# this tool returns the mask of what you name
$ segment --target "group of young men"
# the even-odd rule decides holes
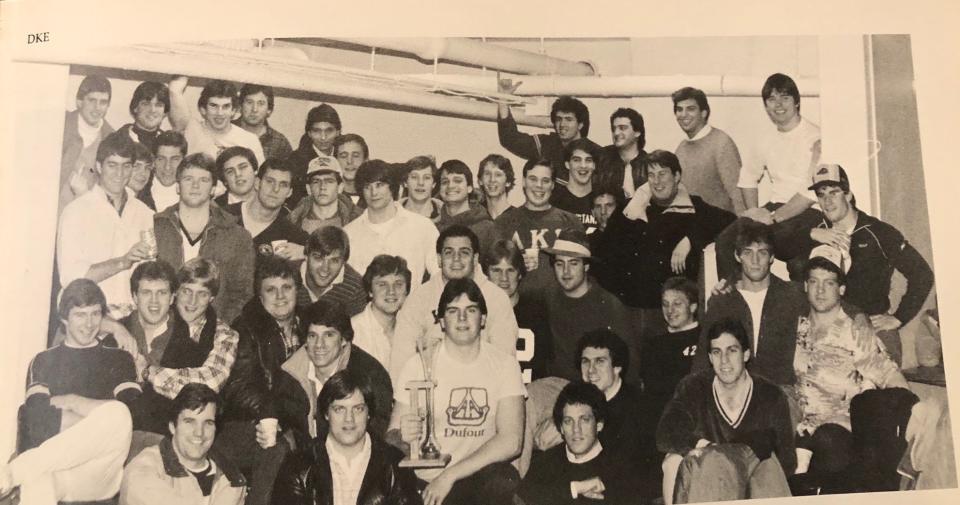
[[[586,138],[590,123],[588,107],[573,97],[558,98],[550,114],[556,131],[535,136],[519,132],[507,106],[501,106],[497,129],[503,148],[527,161],[519,174],[501,154],[491,154],[473,171],[465,162],[420,156],[401,164],[372,159],[364,137],[345,132],[337,111],[326,103],[309,110],[297,149],[269,124],[275,93],[267,86],[209,81],[201,91],[196,117],[184,97],[187,77],[138,85],[129,104],[133,122],[115,132],[103,118],[113,94],[108,79],[86,76],[65,121],[57,259],[59,342],[32,361],[19,422],[18,457],[0,467],[0,494],[18,487],[22,503],[96,502],[146,505],[163,503],[442,504],[674,503],[798,494],[890,489],[890,467],[916,401],[899,369],[899,328],[916,316],[934,282],[929,266],[895,228],[857,209],[843,168],[819,162],[819,129],[800,116],[800,95],[792,78],[774,73],[762,87],[763,103],[774,127],[745,165],[732,138],[709,125],[710,109],[704,92],[684,87],[672,95],[675,117],[687,137],[674,151],[646,151],[643,116],[621,107],[610,118],[612,144],[603,148]],[[717,287],[699,285],[703,248],[715,241],[721,283]],[[440,451],[450,463],[413,471],[402,459]],[[888,296],[894,269],[906,276],[908,288],[892,314]],[[770,274],[775,258],[788,262],[794,283]],[[759,207],[757,185],[769,173],[772,201]],[[518,208],[506,203],[519,175],[525,202]],[[878,407],[891,414],[885,426],[862,420]],[[515,91],[518,84],[502,81],[502,92]],[[417,386],[431,384],[429,399]]]

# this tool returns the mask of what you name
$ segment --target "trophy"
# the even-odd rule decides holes
[[[420,358],[423,369],[424,380],[408,382],[405,388],[409,392],[411,409],[423,418],[425,423],[422,439],[419,443],[410,443],[410,455],[399,463],[400,467],[427,468],[441,468],[446,466],[451,458],[449,454],[442,454],[437,438],[434,411],[434,393],[436,386],[433,376],[436,353],[439,348],[439,341],[428,345],[426,337],[417,338],[417,352]],[[425,399],[423,409],[420,404],[421,390]]]

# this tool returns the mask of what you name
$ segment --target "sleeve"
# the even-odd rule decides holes
[[[526,160],[540,158],[541,152],[539,140],[536,135],[532,135],[519,132],[517,125],[513,117],[511,112],[508,111],[507,117],[498,118],[497,122],[499,139],[501,146],[509,151],[513,154]]]
[[[236,359],[239,336],[235,331],[224,325],[218,324],[213,347],[205,361],[200,367],[175,369],[171,368],[160,368],[150,375],[149,380],[156,392],[170,399],[174,399],[184,386],[191,383],[202,383],[219,393],[228,378],[233,365]]]
[[[899,245],[899,250],[893,254],[891,262],[894,268],[903,274],[907,282],[907,288],[900,301],[894,316],[905,325],[917,316],[933,286],[934,278],[933,273],[929,265],[916,249],[906,241],[902,241]]]
[[[370,422],[370,431],[378,437],[382,439],[385,435],[389,425],[392,409],[392,399],[394,395],[393,387],[389,374],[374,358],[370,357],[371,362],[368,374],[370,384],[374,392],[376,399]]]
[[[515,314],[508,298],[504,295],[490,298],[491,304],[488,316],[488,328],[485,329],[490,339],[490,343],[495,347],[512,356],[516,356],[516,344],[519,334],[519,329]]]
[[[776,439],[774,451],[785,475],[790,476],[795,472],[797,464],[795,440],[795,426],[792,425],[788,401],[785,394],[781,393],[778,397],[774,410],[771,414],[771,418],[774,425],[774,431]]]
[[[393,398],[396,403],[400,403],[410,407],[410,400],[409,393],[405,387],[408,382],[415,380],[423,380],[422,364],[417,360],[408,359],[408,361],[403,365],[398,373],[397,380],[393,381]]]
[[[248,147],[253,151],[259,164],[262,164],[265,160],[265,156],[264,152],[263,147],[259,139],[256,135],[251,133],[250,135],[253,140]],[[232,126],[235,128],[240,128],[242,127],[236,126]]]
[[[237,342],[236,358],[229,374],[229,378],[223,386],[221,394],[226,409],[246,419],[262,419],[276,416],[272,398],[268,390],[266,375],[260,362],[253,334],[245,327],[235,329],[238,337]]]
[[[238,232],[240,235],[234,246],[232,260],[229,265],[221,266],[222,283],[220,291],[221,303],[217,305],[218,313],[223,321],[230,323],[239,316],[243,306],[253,297],[253,283],[255,267],[255,248],[249,232],[241,227]]]
[[[424,259],[425,271],[433,278],[441,275],[440,268],[438,263],[434,245],[439,237],[439,230],[431,223],[424,223],[424,238],[423,249],[425,254]],[[411,281],[416,284],[416,278]]]
[[[120,503],[127,505],[149,505],[157,503],[173,503],[177,501],[175,496],[171,496],[171,489],[168,483],[169,477],[161,474],[161,470],[151,465],[147,458],[153,457],[152,450],[146,449],[151,452],[143,452],[131,461],[124,470],[120,491]]]
[[[520,484],[518,494],[526,505],[552,505],[572,502],[570,481],[561,474],[546,453],[543,457],[535,459]]]
[[[77,206],[72,206],[61,213],[59,231],[57,241],[57,262],[61,285],[66,286],[73,280],[84,277],[94,261],[83,253],[88,234],[85,223],[77,214]]]
[[[741,167],[737,184],[738,188],[753,189],[758,188],[759,182],[763,175],[763,171],[765,167],[765,160],[758,147],[763,144],[763,141],[758,139],[758,146],[748,150],[748,154]]]
[[[419,295],[418,297],[415,291],[406,301],[398,313],[394,335],[391,345],[391,351],[389,365],[389,373],[395,384],[403,368],[409,359],[416,354],[416,346],[418,339],[425,335],[427,331],[419,317],[422,309]]]
[[[508,354],[502,364],[497,368],[496,372],[503,379],[498,401],[502,399],[518,396],[525,398],[527,397],[527,392],[523,384],[522,373],[518,361]]]
[[[18,412],[17,441],[17,452],[21,453],[38,445],[59,433],[61,421],[61,410],[50,405],[50,393],[44,377],[46,361],[39,355],[31,361],[28,369],[26,395],[26,401],[20,408]]]
[[[412,468],[400,468],[397,463],[393,463],[395,479],[390,494],[386,499],[386,503],[394,505],[423,505],[422,498],[417,489],[417,478]]]
[[[274,483],[272,503],[288,505],[313,505],[312,494],[307,482],[311,463],[308,457],[309,452],[305,451],[288,457],[282,464]]]
[[[730,137],[725,135],[719,149],[716,151],[715,162],[724,188],[733,202],[734,210],[738,213],[745,209],[740,192],[737,186],[740,175],[742,163],[739,151],[735,143]]]
[[[673,398],[668,403],[661,417],[656,431],[657,449],[663,453],[673,453],[684,455],[696,446],[698,440],[703,438],[698,432],[691,401],[691,389],[695,387],[694,376],[689,376],[679,384]]]
[[[696,223],[694,230],[690,237],[691,241],[692,250],[700,251],[710,243],[715,241],[717,236],[731,224],[735,221],[736,217],[735,215],[723,209],[708,204],[704,202],[697,209]]]
[[[140,396],[142,392],[141,387],[137,380],[137,375],[136,368],[133,357],[125,351],[118,349],[116,354],[117,358],[117,363],[113,369],[116,375],[115,380],[116,385],[113,392],[114,397],[129,407],[133,405]]]
[[[855,316],[852,329],[854,367],[864,378],[868,379],[881,388],[887,387],[890,383],[895,381],[899,384],[907,384],[898,367],[882,349],[882,347],[874,329],[865,315],[860,314]]]

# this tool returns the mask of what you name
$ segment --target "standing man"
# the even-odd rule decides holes
[[[181,133],[174,131],[167,131],[160,134],[157,139],[154,151],[154,177],[150,180],[142,193],[148,206],[157,213],[179,202],[177,179],[177,170],[181,161],[186,157],[188,149],[187,141]]]
[[[129,136],[132,141],[141,143],[152,151],[156,149],[157,139],[163,132],[159,127],[166,117],[170,109],[169,93],[166,86],[162,83],[154,81],[145,81],[138,85],[134,92],[129,105],[129,111],[135,122],[126,124],[117,131]]]
[[[741,169],[738,183],[746,209],[734,227],[727,229],[717,240],[718,275],[722,278],[728,278],[735,273],[736,264],[732,261],[737,231],[747,218],[773,226],[773,251],[778,259],[787,261],[800,256],[785,243],[798,231],[816,226],[819,214],[811,208],[817,197],[807,189],[814,169],[820,161],[820,128],[800,116],[800,93],[794,80],[784,74],[776,73],[767,78],[761,92],[767,114],[775,128],[768,131],[755,143],[759,150]],[[770,201],[759,208],[758,185],[765,172],[771,181]],[[799,272],[797,267],[789,264],[794,278]]]
[[[820,244],[831,245],[846,253],[847,265],[845,301],[861,309],[869,316],[878,336],[896,363],[902,363],[902,346],[898,330],[917,316],[933,285],[933,273],[929,265],[900,232],[890,225],[857,209],[850,191],[848,178],[843,168],[838,165],[820,165],[814,175],[811,189],[815,191],[824,217],[817,227],[799,232],[797,248],[805,256]],[[907,287],[895,311],[891,313],[890,296],[891,278],[895,269],[907,280]]]
[[[588,234],[593,232],[597,223],[592,213],[592,199],[597,165],[600,161],[601,151],[593,148],[592,144],[582,138],[569,143],[565,149],[565,161],[569,176],[568,185],[556,187],[551,196],[551,204],[558,208],[575,214],[587,230]]]
[[[253,296],[254,248],[250,233],[238,224],[236,219],[218,206],[211,204],[216,182],[214,161],[201,152],[187,156],[176,169],[180,202],[153,216],[158,251],[157,258],[165,261],[175,268],[179,268],[189,260],[199,257],[212,261],[223,274],[218,283],[220,294],[213,302],[221,319],[225,321],[232,321],[240,312],[243,306]]]
[[[274,92],[272,87],[248,83],[242,86],[239,93],[240,107],[240,117],[234,121],[234,125],[238,126],[258,137],[266,160],[271,158],[286,159],[292,152],[292,146],[286,137],[269,125],[268,120],[274,109]]]
[[[501,103],[498,108],[498,133],[501,146],[515,155],[529,161],[545,159],[553,169],[555,182],[565,186],[568,179],[568,170],[565,165],[564,148],[572,141],[583,138],[595,149],[599,149],[598,145],[587,139],[590,123],[589,112],[585,104],[575,98],[568,96],[561,96],[552,104],[550,118],[555,130],[548,134],[540,134],[532,135],[520,132],[507,103]],[[512,95],[523,82],[514,83],[509,79],[499,79],[498,84],[498,92]]]
[[[634,190],[646,182],[647,176],[643,161],[647,154],[644,150],[645,142],[645,127],[642,115],[632,108],[619,108],[610,116],[610,122],[613,144],[603,149],[598,171],[598,182],[602,185],[614,188],[622,188],[622,196],[628,199],[633,197]]]
[[[435,254],[430,246],[436,243],[438,231],[429,219],[406,210],[396,202],[399,186],[388,164],[380,160],[370,160],[362,165],[357,172],[356,183],[362,194],[367,207],[363,214],[345,227],[352,249],[350,264],[356,271],[364,271],[375,256],[382,254],[396,255],[405,258],[412,273],[412,291],[422,283],[427,272],[432,277],[440,273]]]
[[[104,77],[97,75],[88,75],[80,82],[76,97],[76,109],[65,114],[59,186],[60,196],[58,215],[69,202],[95,185],[97,176],[94,170],[99,143],[115,130],[105,119],[111,101],[112,89],[110,82]]]
[[[290,458],[280,472],[274,495],[275,502],[293,505],[309,505],[342,503],[349,504],[383,503],[405,505],[417,505],[422,503],[416,488],[416,477],[411,469],[398,466],[404,453],[382,441],[382,437],[369,431],[371,413],[378,399],[364,377],[351,370],[343,370],[333,375],[324,384],[317,401],[317,415],[322,426],[319,438],[300,455]]]
[[[205,153],[211,160],[215,160],[224,149],[234,146],[242,146],[251,150],[257,160],[265,159],[262,147],[257,136],[239,127],[235,127],[232,121],[239,106],[236,87],[230,82],[219,80],[211,80],[204,86],[197,104],[201,120],[197,120],[192,115],[184,94],[188,81],[187,76],[179,76],[172,79],[169,84],[170,108],[169,118],[174,130],[183,132],[190,148],[190,153]]]
[[[322,299],[339,303],[347,313],[351,317],[361,312],[366,304],[367,298],[361,275],[348,263],[351,255],[349,238],[344,230],[335,226],[328,226],[315,230],[309,235],[305,252],[306,260],[300,267],[300,282],[297,295],[297,305],[303,307]]]
[[[483,275],[478,275],[479,239],[467,226],[453,225],[443,231],[436,241],[436,261],[441,272],[413,291],[398,314],[394,341],[391,347],[390,367],[391,377],[397,378],[402,368],[417,351],[418,346],[431,345],[443,339],[442,329],[437,323],[437,314],[433,312],[446,284],[455,279],[474,279],[482,293],[489,308],[489,317],[485,318],[486,323],[481,335],[484,342],[507,354],[515,355],[518,328],[510,300],[501,288],[490,282]]]
[[[92,189],[67,205],[60,219],[57,244],[57,261],[61,285],[65,286],[76,278],[88,278],[98,283],[107,298],[109,314],[118,319],[127,316],[133,309],[129,287],[130,271],[137,262],[151,258],[157,253],[142,238],[142,233],[153,229],[153,213],[127,186],[132,173],[134,144],[128,137],[115,132],[98,144],[96,161],[97,183]]]
[[[293,181],[292,174],[288,165],[277,159],[271,159],[262,163],[257,171],[254,181],[255,197],[230,205],[226,210],[239,218],[239,224],[245,228],[253,238],[253,243],[259,257],[274,255],[290,260],[296,260],[303,257],[303,248],[307,240],[307,234],[288,219],[289,211],[284,207],[284,203],[291,194]]]
[[[325,164],[320,158],[316,158],[309,163],[307,171],[307,197],[303,198],[297,207],[290,212],[289,219],[308,234],[317,229],[330,225],[342,228],[355,219],[362,213],[362,209],[358,208],[349,196],[340,193],[345,183],[337,165]]]
[[[479,239],[480,248],[476,252],[486,251],[497,238],[494,223],[487,211],[484,207],[478,204],[471,204],[470,200],[474,190],[473,175],[468,166],[460,160],[448,160],[442,164],[439,170],[439,195],[443,202],[437,223],[437,227],[441,232],[452,225],[460,225],[469,227]]]
[[[710,109],[705,93],[701,90],[689,87],[684,87],[674,92],[671,97],[677,122],[687,137],[677,147],[676,154],[685,170],[686,175],[684,183],[690,192],[701,197],[711,205],[739,215],[746,210],[741,193],[737,186],[742,161],[736,145],[726,133],[709,125]]]
[[[443,452],[452,456],[446,468],[417,470],[417,477],[426,483],[423,495],[425,505],[478,505],[511,503],[519,482],[519,473],[509,462],[520,455],[524,432],[524,398],[526,394],[518,363],[513,356],[484,342],[480,334],[486,322],[488,311],[484,296],[475,282],[468,278],[447,281],[435,310],[444,336],[426,359],[433,361],[433,379],[437,385],[435,392],[434,425],[438,444]],[[425,379],[421,357],[415,354],[403,365],[394,390],[394,406],[388,438],[404,450],[416,451],[425,429],[424,418],[412,410],[408,393],[402,389],[410,382]]]
[[[227,191],[214,199],[215,203],[229,211],[231,205],[251,200],[256,196],[255,183],[259,163],[252,151],[242,146],[235,146],[224,149],[216,159],[217,172],[221,181],[225,184]],[[239,217],[238,213],[231,211],[233,215]]]
[[[318,158],[323,167],[340,167],[334,148],[334,142],[340,135],[342,126],[340,118],[336,110],[330,105],[323,103],[313,108],[308,112],[304,128],[305,133],[301,138],[297,149],[289,156],[288,160],[294,175],[295,184],[293,193],[289,199],[288,204],[291,208],[295,207],[306,194],[305,182],[307,170],[311,161]]]

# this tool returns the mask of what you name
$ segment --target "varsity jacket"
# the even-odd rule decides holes
[[[215,204],[210,204],[210,218],[201,240],[199,256],[215,262],[219,268],[220,280],[219,292],[213,302],[221,319],[229,323],[238,316],[243,306],[253,295],[254,261],[254,248],[252,239],[249,233],[237,223],[237,219]],[[183,242],[178,213],[178,205],[173,205],[154,216],[154,228],[158,249],[158,259],[166,261],[176,270],[184,264]]]

